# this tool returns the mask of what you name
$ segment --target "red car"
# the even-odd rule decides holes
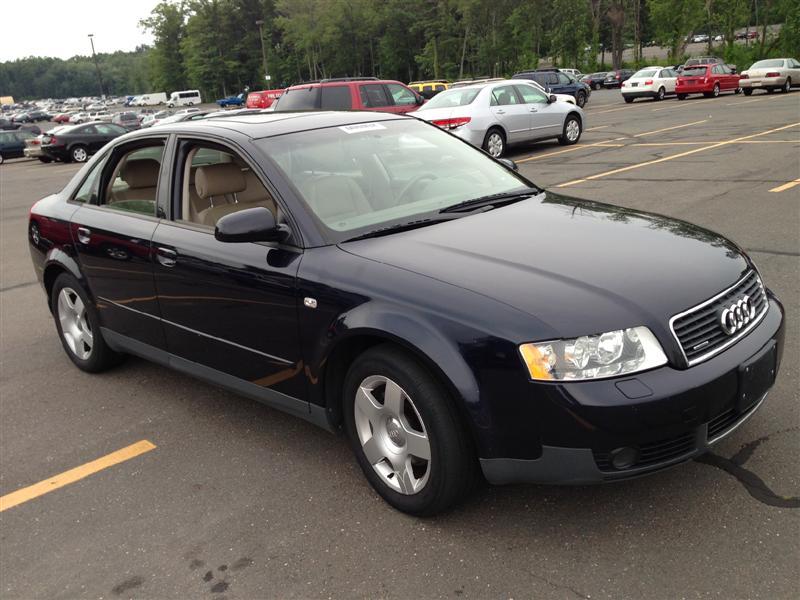
[[[677,79],[675,91],[678,99],[683,101],[690,93],[701,93],[707,97],[717,97],[723,91],[734,91],[737,95],[741,90],[739,84],[740,76],[725,64],[701,64],[684,68],[681,74]]]
[[[52,119],[53,122],[58,123],[69,123],[69,120],[72,115],[71,113],[57,113]]]
[[[346,78],[328,79],[300,84],[287,88],[273,109],[277,112],[312,110],[362,110],[397,113],[402,114],[416,110],[425,102],[424,98],[400,82],[389,80],[382,80],[372,77],[363,78]]]
[[[282,89],[274,89],[268,90],[250,92],[247,96],[245,107],[249,108],[268,108],[283,94],[284,90]]]

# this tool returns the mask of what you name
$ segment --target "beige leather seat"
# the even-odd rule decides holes
[[[307,180],[301,184],[301,191],[312,209],[323,221],[334,221],[372,212],[374,210],[365,196],[358,184],[349,177],[337,175],[327,175]]]
[[[249,170],[243,171],[241,167],[234,163],[222,163],[198,168],[195,175],[194,187],[199,198],[206,203],[207,208],[197,211],[197,222],[213,227],[221,217],[237,211],[260,206],[266,207],[276,214],[276,204],[253,172]]]
[[[160,163],[153,159],[139,159],[126,162],[120,173],[120,177],[129,187],[125,190],[118,190],[113,193],[114,201],[139,200],[156,200],[157,187]]]

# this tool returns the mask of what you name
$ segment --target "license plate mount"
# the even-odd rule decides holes
[[[745,412],[766,393],[775,381],[776,363],[776,344],[774,339],[756,354],[738,367],[739,383],[739,391],[737,403],[739,412]]]

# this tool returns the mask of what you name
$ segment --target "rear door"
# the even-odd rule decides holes
[[[508,136],[508,142],[517,142],[530,138],[531,114],[530,109],[523,102],[522,98],[517,92],[514,85],[509,84],[496,87],[492,91],[490,101],[490,111],[502,125]]]

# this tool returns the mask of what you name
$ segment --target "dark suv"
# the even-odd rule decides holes
[[[138,116],[133,112],[121,112],[113,115],[111,122],[113,124],[119,125],[129,130],[134,130],[140,128],[140,121]]]
[[[512,78],[530,80],[534,81],[541,85],[548,93],[559,94],[566,94],[574,97],[578,106],[583,108],[588,100],[591,93],[590,86],[577,80],[568,74],[563,72],[558,69],[539,69],[535,70],[525,71],[514,74]]]
[[[274,112],[313,110],[361,110],[397,113],[402,114],[416,110],[426,100],[401,83],[390,80],[380,80],[376,78],[338,78],[300,84],[287,88],[274,106]]]

